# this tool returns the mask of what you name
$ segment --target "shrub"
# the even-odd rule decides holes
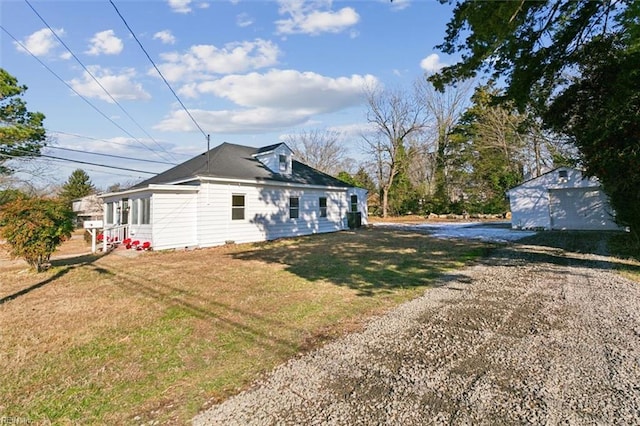
[[[70,208],[60,201],[40,198],[24,199],[19,198],[3,206],[0,212],[0,234],[6,241],[10,249],[11,256],[24,259],[30,266],[35,268],[38,272],[42,271],[42,266],[49,261],[51,255],[60,244],[70,237],[74,228],[73,219],[74,215]]]

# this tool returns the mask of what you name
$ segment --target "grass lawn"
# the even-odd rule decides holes
[[[485,243],[438,240],[416,233],[367,228],[354,232],[341,232],[257,244],[230,246],[184,252],[145,252],[136,257],[126,257],[115,252],[102,256],[89,255],[81,237],[64,244],[62,254],[77,255],[53,261],[50,270],[40,274],[29,271],[24,263],[8,261],[0,255],[0,416],[65,424],[78,422],[85,424],[141,423],[155,420],[161,423],[188,423],[192,416],[210,405],[242,390],[257,378],[285,360],[362,326],[364,320],[424,292],[438,275],[461,266],[484,254],[491,246]]]

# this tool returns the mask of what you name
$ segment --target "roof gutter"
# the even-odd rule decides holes
[[[213,183],[218,182],[228,184],[252,185],[271,186],[290,188],[327,189],[341,191],[346,191],[352,187],[344,187],[320,185],[316,185],[292,182],[287,182],[260,180],[226,178],[214,177],[198,176],[198,179],[204,182],[211,182]]]
[[[129,195],[142,192],[163,192],[165,191],[170,192],[196,192],[200,187],[195,185],[191,186],[184,185],[166,184],[151,184],[145,187],[133,189],[102,194],[98,195],[99,198],[106,198],[116,196]]]

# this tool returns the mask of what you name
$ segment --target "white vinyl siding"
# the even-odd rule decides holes
[[[348,207],[346,191],[337,190],[333,191],[290,189],[273,186],[256,186],[218,183],[204,183],[198,195],[198,244],[202,247],[221,245],[230,242],[241,243],[268,240],[284,237],[337,231],[346,228],[346,214]],[[231,211],[232,207],[232,195],[244,194],[244,220],[233,220]],[[290,220],[290,197],[298,198],[298,219]],[[327,217],[321,218],[319,200],[321,196],[327,199]]]
[[[608,200],[596,178],[584,178],[580,170],[563,167],[534,178],[508,191],[511,213],[512,228],[523,229],[619,229],[613,220]]]
[[[180,248],[197,246],[197,240],[196,233],[197,225],[195,220],[197,212],[197,195],[194,193],[164,193],[153,193],[152,212],[153,248],[159,250],[169,248]]]
[[[164,187],[154,192],[154,188],[129,195],[132,208],[137,205],[138,224],[131,223],[129,228],[132,239],[151,242],[154,250],[177,249],[188,247],[211,247],[231,242],[242,243],[270,240],[278,238],[339,231],[347,227],[346,218],[350,205],[350,195],[357,194],[359,203],[367,198],[352,188],[325,190],[305,187],[259,186],[248,184],[211,181],[203,183],[189,191],[178,186],[175,191]],[[243,195],[244,220],[233,220],[233,196]],[[290,219],[290,198],[298,199],[298,219]],[[145,203],[149,206],[148,216],[150,224],[142,224]],[[119,196],[107,197],[106,202],[119,201]],[[236,207],[241,208],[238,198]]]

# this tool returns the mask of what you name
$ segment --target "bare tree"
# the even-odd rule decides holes
[[[406,167],[412,152],[408,145],[410,139],[416,137],[426,128],[429,117],[428,111],[424,102],[421,98],[419,88],[416,84],[412,93],[396,90],[369,88],[366,93],[368,105],[367,121],[373,126],[373,135],[363,135],[366,145],[366,150],[376,164],[376,176],[382,195],[382,216],[387,217],[389,209],[389,192],[395,179],[402,169]]]
[[[349,152],[347,147],[342,143],[344,138],[342,133],[331,130],[321,130],[315,129],[288,136],[284,138],[284,142],[292,149],[297,160],[329,175],[336,176],[339,172],[344,171],[350,172],[354,161],[348,156]]]
[[[429,137],[424,141],[429,145],[421,150],[428,157],[422,162],[430,167],[430,174],[428,178],[430,192],[441,202],[449,203],[452,192],[457,192],[454,188],[450,188],[449,181],[450,164],[449,157],[453,156],[451,134],[468,105],[469,97],[475,82],[470,80],[454,86],[447,86],[443,92],[436,90],[426,77],[418,82],[418,89],[429,113],[433,120],[432,124],[429,130]]]

